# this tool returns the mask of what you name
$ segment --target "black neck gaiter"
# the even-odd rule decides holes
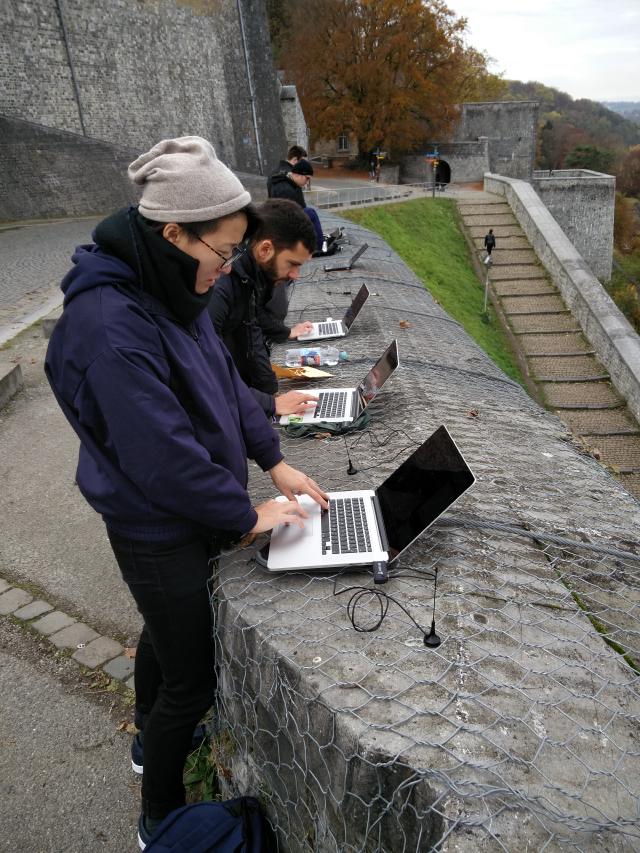
[[[101,249],[119,258],[139,274],[142,289],[164,304],[181,325],[189,326],[207,306],[211,296],[211,289],[204,294],[196,294],[195,287],[198,262],[172,244],[143,220],[135,207],[121,210],[99,223],[94,232],[93,239]]]

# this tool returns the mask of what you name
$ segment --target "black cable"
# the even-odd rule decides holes
[[[407,608],[392,596],[375,588],[360,586],[352,586],[336,591],[337,577],[334,581],[333,595],[337,597],[343,594],[351,592],[352,594],[347,604],[347,612],[353,628],[358,632],[363,633],[374,632],[379,628],[387,614],[390,603],[395,604],[411,621],[425,637],[428,633],[415,619]],[[376,622],[368,627],[357,622],[357,608],[364,605],[372,597],[376,599],[379,607],[379,616]]]

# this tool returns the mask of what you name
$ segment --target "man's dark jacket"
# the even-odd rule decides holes
[[[240,374],[267,415],[274,416],[275,410],[274,395],[279,387],[271,366],[270,352],[272,343],[288,341],[290,328],[283,322],[288,310],[286,287],[284,283],[274,284],[260,269],[249,250],[234,265],[230,273],[219,278],[215,284],[208,308],[214,327],[230,352]]]
[[[85,498],[114,532],[132,539],[171,541],[190,532],[216,529],[247,533],[256,524],[257,516],[247,492],[247,456],[267,471],[282,459],[277,435],[237,372],[230,355],[216,334],[206,309],[188,327],[182,326],[160,300],[142,290],[137,273],[121,259],[93,245],[79,247],[73,257],[75,266],[63,280],[64,311],[53,332],[44,368],[57,400],[81,441],[76,481]]]
[[[299,204],[301,208],[306,208],[307,206],[302,189],[291,179],[284,172],[277,172],[268,179],[268,189],[269,197],[274,198],[283,198],[291,200]]]

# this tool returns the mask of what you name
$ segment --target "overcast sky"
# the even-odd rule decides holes
[[[593,100],[640,100],[640,0],[490,0],[450,0],[447,4],[457,15],[468,19],[467,42],[476,49],[483,50],[497,61],[489,69],[495,73],[504,72],[505,79],[535,80],[569,93],[574,98],[589,98]]]

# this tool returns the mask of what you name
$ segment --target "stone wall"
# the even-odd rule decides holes
[[[627,402],[636,419],[640,419],[640,338],[598,281],[582,257],[529,183],[492,174],[485,176],[484,185],[486,191],[505,197],[539,258],[560,290],[565,302],[580,325],[599,358],[610,373],[614,385]]]
[[[83,136],[0,116],[0,220],[13,220],[84,215],[111,211],[137,200],[138,193],[126,175],[127,165],[139,154],[136,150],[117,147],[110,144],[87,139]]]
[[[286,145],[287,149],[294,145],[301,145],[305,150],[309,151],[309,138],[307,125],[295,85],[286,85],[282,87],[280,94],[280,100],[286,136]]]
[[[487,137],[489,141],[489,170],[494,173],[516,178],[529,179],[532,173],[535,159],[536,136],[539,105],[535,102],[484,102],[463,104],[459,129],[456,135],[458,140],[475,140],[481,137]]]
[[[575,247],[589,265],[595,276],[602,281],[607,281],[611,278],[612,266],[615,195],[615,177],[587,170],[570,170],[534,171],[532,183],[537,193]]]
[[[451,182],[468,182],[481,181],[484,175],[489,169],[489,157],[488,140],[484,138],[474,142],[461,142],[441,143],[437,145],[440,160],[446,162],[451,170]],[[430,182],[434,179],[432,169],[424,155],[409,155],[403,158],[401,172],[401,182],[406,183],[415,183]]]
[[[273,67],[264,3],[247,0],[147,0],[135,3],[124,0],[99,0],[91,4],[78,0],[10,0],[0,5],[0,26],[4,35],[0,47],[0,114],[141,152],[162,138],[191,134],[203,135],[212,142],[222,160],[233,168],[265,175],[282,155],[286,145],[276,76]],[[57,175],[64,184],[69,176]]]
[[[0,116],[0,221],[85,215],[107,213],[128,204],[137,202],[138,192],[127,176],[127,166],[140,153],[134,149],[122,148],[74,134]],[[238,172],[238,177],[249,191],[254,202],[258,203],[267,199],[266,180],[263,176]]]

